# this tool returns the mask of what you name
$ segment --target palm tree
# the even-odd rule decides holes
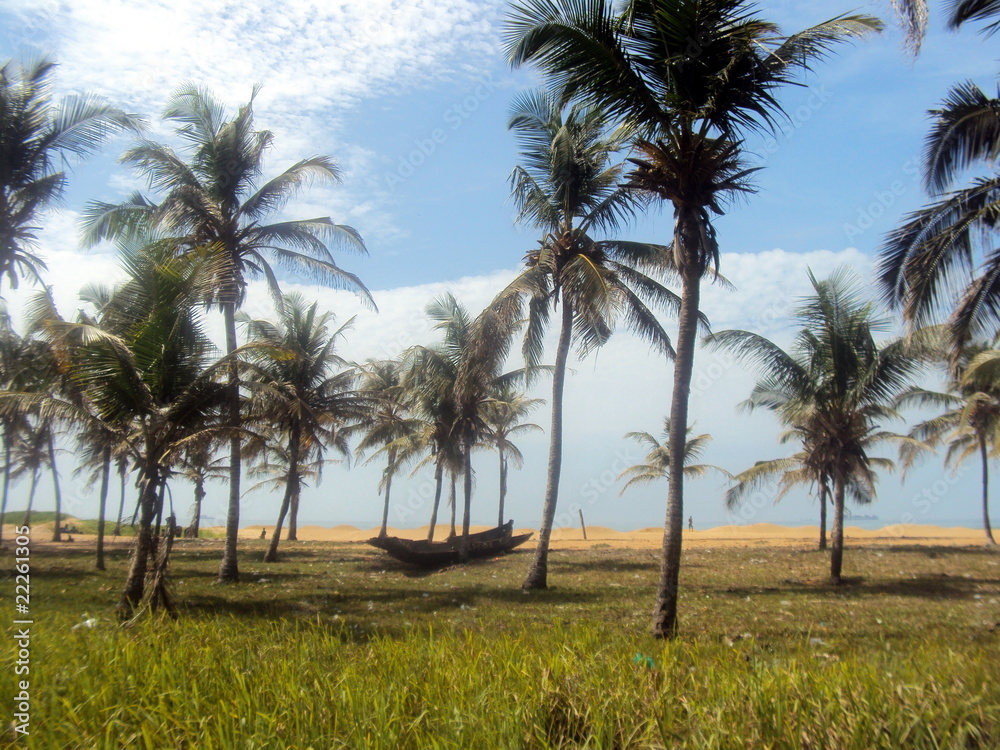
[[[355,290],[374,307],[370,296],[359,278],[337,266],[329,249],[331,245],[366,253],[360,234],[350,227],[333,223],[329,217],[264,223],[302,187],[313,180],[336,181],[340,175],[332,159],[320,155],[301,160],[274,178],[262,182],[264,155],[274,141],[271,132],[254,130],[253,97],[228,121],[223,107],[208,93],[193,86],[184,86],[172,97],[163,115],[190,149],[187,163],[167,145],[145,141],[124,154],[122,159],[150,181],[151,188],[163,194],[158,205],[137,194],[121,205],[94,203],[87,211],[88,243],[130,232],[140,225],[155,226],[175,236],[187,248],[209,248],[220,257],[208,301],[220,307],[224,316],[227,357],[237,349],[236,314],[245,297],[248,278],[263,275],[276,302],[280,307],[280,291],[277,277],[268,262],[268,256],[296,272],[303,273],[326,284]],[[230,475],[225,547],[218,578],[221,583],[238,581],[237,546],[240,504],[240,386],[237,360],[230,359],[227,408],[230,431]]]
[[[216,447],[210,440],[200,443],[192,443],[185,447],[179,466],[176,471],[178,475],[194,483],[194,502],[192,508],[190,525],[184,531],[185,537],[198,538],[200,533],[200,522],[204,500],[207,495],[206,485],[209,480],[223,480],[229,476],[227,458],[214,456]],[[121,511],[119,510],[119,525]]]
[[[325,448],[329,445],[345,456],[349,455],[345,437],[347,426],[362,416],[366,402],[352,390],[357,375],[335,351],[336,343],[352,325],[353,318],[335,330],[330,329],[334,319],[332,313],[318,311],[318,303],[308,304],[301,295],[291,294],[284,297],[279,321],[257,320],[244,316],[240,319],[247,329],[249,344],[244,348],[252,366],[247,378],[252,394],[249,423],[263,422],[285,443],[283,463],[287,466],[285,493],[264,563],[277,561],[277,548],[285,518],[291,508],[291,518],[296,519],[302,481],[301,471],[309,462],[321,467]]]
[[[668,478],[671,465],[669,440],[670,428],[670,419],[665,417],[663,433],[659,439],[648,432],[636,431],[627,433],[625,437],[649,448],[644,463],[631,466],[622,471],[618,478],[627,480],[619,494],[623,494],[630,487]],[[703,477],[709,470],[717,471],[730,478],[729,472],[714,465],[692,463],[700,458],[712,437],[708,433],[687,438],[685,446],[684,471],[689,478]],[[689,426],[687,432],[689,436],[692,430]]]
[[[845,15],[785,38],[775,24],[754,17],[750,0],[631,0],[621,5],[610,0],[523,0],[513,11],[507,27],[507,51],[511,64],[536,63],[549,77],[564,100],[579,98],[602,108],[639,132],[635,146],[641,156],[629,184],[649,195],[669,202],[674,210],[674,239],[663,260],[679,273],[682,288],[671,411],[671,466],[661,574],[653,630],[658,638],[676,635],[683,512],[683,457],[702,277],[718,267],[719,245],[709,212],[721,213],[723,204],[750,190],[740,139],[743,132],[770,129],[782,113],[775,92],[843,40],[860,37],[883,27],[876,18]]]
[[[991,97],[970,81],[953,87],[940,108],[930,111],[935,123],[926,141],[924,179],[929,194],[940,196],[936,201],[906,217],[902,226],[890,233],[880,251],[879,279],[885,298],[900,310],[910,327],[926,326],[936,314],[953,305],[947,321],[954,359],[960,356],[963,345],[972,338],[992,337],[1000,320],[1000,288],[996,280],[1000,265],[994,250],[997,235],[994,217],[1000,208],[1000,176],[995,167],[1000,148],[1000,98]],[[986,166],[991,174],[973,179],[969,187],[951,190],[956,180],[976,166]]]
[[[910,439],[880,429],[883,421],[898,417],[893,401],[909,384],[909,378],[917,372],[933,351],[920,337],[898,339],[879,345],[874,334],[888,328],[888,321],[875,315],[872,305],[862,298],[860,278],[842,269],[823,282],[809,274],[815,293],[804,300],[796,315],[803,325],[789,354],[765,338],[747,331],[724,331],[713,335],[710,340],[733,351],[736,357],[762,373],[749,399],[753,406],[775,410],[780,420],[803,436],[804,472],[799,478],[831,482],[834,508],[830,580],[834,585],[842,582],[844,500],[849,494],[862,503],[874,498],[877,468],[892,469],[893,462],[869,454],[881,442],[912,443]]]
[[[379,537],[386,537],[392,479],[400,467],[398,460],[398,440],[415,432],[421,425],[410,413],[410,396],[403,384],[401,363],[395,360],[369,361],[360,373],[359,392],[370,404],[369,410],[359,419],[359,427],[364,433],[355,451],[360,456],[373,448],[377,451],[364,463],[369,463],[384,452],[386,456],[386,466],[378,487],[385,495]]]
[[[896,11],[906,36],[906,44],[916,56],[919,51],[926,32],[929,14],[927,0],[891,0],[892,5]],[[1000,2],[996,0],[952,0],[947,26],[953,30],[970,21],[984,21],[996,16],[1000,16]],[[988,35],[1000,30],[1000,20],[986,26],[984,30]]]
[[[120,614],[128,617],[144,600],[150,607],[169,606],[165,588],[165,576],[172,534],[160,551],[151,580],[147,585],[150,557],[158,552],[152,529],[167,475],[187,443],[229,435],[230,427],[220,423],[226,388],[216,382],[217,371],[226,363],[207,368],[213,348],[201,328],[198,310],[205,293],[203,285],[216,271],[217,258],[209,252],[179,256],[171,243],[160,242],[136,249],[123,249],[123,262],[132,277],[113,294],[113,301],[102,317],[111,330],[126,330],[121,336],[89,323],[67,323],[54,316],[43,322],[41,331],[53,344],[62,368],[86,399],[86,409],[71,401],[46,395],[0,394],[0,410],[48,415],[95,429],[127,429],[126,442],[138,468],[140,520],[134,551],[120,602]]]
[[[522,585],[525,590],[546,588],[549,544],[557,504],[562,461],[563,392],[569,351],[574,339],[583,355],[603,345],[611,336],[617,317],[666,357],[674,355],[670,340],[650,307],[675,311],[679,302],[675,295],[640,269],[655,264],[663,249],[643,243],[593,239],[592,233],[612,230],[636,211],[636,194],[619,186],[624,166],[612,160],[624,143],[624,132],[608,133],[609,119],[598,109],[578,106],[565,109],[549,94],[533,93],[522,96],[516,103],[510,122],[521,147],[522,164],[515,169],[511,179],[520,219],[546,232],[538,248],[526,255],[525,269],[499,297],[507,301],[514,295],[528,297],[528,323],[523,349],[529,369],[537,366],[541,356],[542,338],[550,313],[561,304],[561,322],[554,366],[549,460],[541,526],[533,562]],[[509,308],[521,317],[519,305]]]
[[[913,387],[904,392],[897,400],[897,405],[933,406],[944,410],[941,414],[917,424],[910,432],[911,437],[932,448],[944,442],[948,444],[945,463],[956,467],[975,454],[979,456],[982,471],[981,495],[984,530],[988,543],[995,546],[988,509],[989,460],[1000,445],[1000,386],[995,373],[983,368],[969,367],[975,362],[978,355],[989,352],[981,345],[967,345],[961,352],[957,370],[945,393]],[[900,452],[904,468],[909,468],[917,457],[925,456],[925,451],[914,450],[913,446],[904,446]]]
[[[24,391],[31,376],[32,367],[29,353],[35,343],[21,336],[14,330],[5,304],[0,299],[0,391]],[[2,499],[0,497],[0,541],[2,541],[2,532],[12,482],[16,477],[13,452],[16,446],[22,443],[29,428],[29,423],[22,415],[3,413],[0,417],[0,429],[4,446]]]
[[[543,431],[537,424],[524,422],[530,412],[543,403],[543,399],[531,398],[507,385],[497,390],[486,405],[486,442],[497,450],[499,455],[499,484],[498,527],[504,524],[504,509],[507,487],[509,466],[512,462],[515,468],[520,468],[523,464],[523,455],[513,441],[514,437],[533,431]]]
[[[67,182],[65,172],[58,168],[69,156],[81,158],[100,147],[110,136],[125,130],[139,131],[141,123],[138,118],[102,103],[98,98],[85,94],[66,97],[56,104],[52,98],[51,77],[56,65],[51,60],[41,59],[34,63],[18,66],[9,60],[0,67],[0,282],[5,276],[11,287],[17,287],[19,276],[27,276],[37,280],[45,264],[34,252],[37,237],[39,213],[62,195]]]

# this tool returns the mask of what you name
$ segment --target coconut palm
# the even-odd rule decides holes
[[[244,349],[251,365],[246,379],[253,395],[248,419],[251,423],[264,422],[284,445],[283,464],[287,466],[285,493],[264,562],[276,562],[278,544],[286,516],[296,519],[302,483],[301,471],[308,463],[321,467],[326,447],[332,447],[345,457],[349,455],[346,439],[347,426],[363,416],[367,402],[353,390],[356,374],[335,351],[336,343],[352,325],[353,319],[333,330],[333,313],[319,311],[317,302],[310,304],[299,294],[285,295],[278,322],[242,316],[239,320],[246,326],[249,342]]]
[[[212,480],[225,480],[228,476],[228,458],[215,456],[216,445],[211,441],[207,440],[200,443],[192,442],[185,447],[179,465],[175,470],[176,474],[194,484],[194,502],[192,507],[190,524],[184,531],[184,537],[198,538],[200,533],[200,522],[204,500],[207,495],[206,484]]]
[[[930,194],[940,196],[935,202],[907,216],[902,226],[890,233],[880,251],[879,278],[885,298],[900,310],[910,327],[926,326],[939,314],[947,311],[953,357],[959,357],[964,343],[975,338],[992,337],[1000,320],[1000,287],[997,282],[1000,264],[994,251],[997,236],[995,216],[1000,209],[1000,175],[995,167],[1000,150],[1000,98],[992,97],[970,81],[953,87],[940,107],[930,112],[935,121],[926,143],[924,171],[925,186]],[[985,165],[989,174],[974,178],[969,187],[951,190],[956,180],[970,169]]]
[[[28,352],[37,344],[30,339],[21,336],[14,330],[5,304],[0,299],[0,391],[24,392],[31,377],[31,359]],[[13,452],[15,447],[22,443],[30,425],[28,421],[23,415],[4,413],[0,415],[0,433],[4,446],[2,498],[0,498],[0,541],[2,541],[2,528],[5,520],[11,485],[16,478]]]
[[[46,264],[35,253],[40,213],[62,195],[67,182],[66,173],[60,168],[68,157],[82,158],[99,148],[112,135],[127,130],[138,132],[142,121],[87,94],[64,97],[60,102],[54,102],[51,87],[55,63],[45,58],[19,67],[9,60],[0,67],[0,283],[5,276],[11,287],[17,287],[19,277],[26,276],[36,280]]]
[[[114,292],[112,305],[103,313],[110,329],[128,331],[121,336],[89,323],[67,323],[53,315],[42,323],[41,332],[54,344],[61,366],[86,400],[86,409],[70,400],[45,395],[17,394],[0,395],[0,410],[51,416],[99,430],[104,426],[129,431],[126,440],[139,474],[139,529],[120,604],[121,615],[128,617],[143,600],[153,608],[161,604],[169,607],[164,583],[172,533],[160,551],[151,580],[147,585],[150,557],[158,552],[152,526],[162,497],[164,480],[186,444],[215,437],[228,437],[229,427],[220,423],[226,389],[216,382],[217,368],[208,368],[213,347],[202,330],[198,312],[205,290],[202,285],[217,271],[212,253],[178,255],[172,244],[163,242],[123,251],[123,263],[132,277]]]
[[[841,41],[858,38],[881,28],[881,22],[868,16],[841,16],[785,38],[776,25],[753,16],[755,6],[748,0],[634,0],[621,4],[606,0],[522,0],[511,13],[505,37],[511,64],[535,63],[546,73],[564,100],[578,98],[600,107],[638,132],[636,147],[641,157],[629,183],[637,189],[670,203],[674,211],[674,235],[664,259],[680,276],[682,289],[671,412],[671,467],[661,576],[654,618],[654,634],[660,637],[676,635],[683,510],[683,455],[702,277],[718,268],[719,247],[710,212],[721,213],[726,202],[749,191],[749,170],[744,164],[740,139],[743,131],[771,129],[782,112],[775,93]]]
[[[264,156],[274,140],[271,131],[254,130],[253,97],[228,121],[223,106],[208,93],[193,86],[184,86],[173,96],[163,114],[190,148],[187,163],[167,145],[144,141],[125,153],[121,160],[133,166],[162,196],[158,204],[137,194],[121,205],[95,203],[87,210],[87,242],[131,232],[136,226],[153,225],[174,236],[189,248],[211,248],[220,258],[209,300],[223,311],[227,357],[237,349],[236,312],[244,300],[249,277],[263,276],[278,306],[281,299],[277,277],[267,258],[326,284],[357,291],[375,307],[360,279],[336,265],[330,246],[366,252],[360,235],[350,227],[333,223],[329,217],[264,223],[301,188],[312,181],[336,181],[340,174],[332,159],[320,155],[301,160],[271,180],[262,181]],[[238,581],[237,541],[238,537],[241,463],[239,438],[240,404],[238,364],[231,358],[227,409],[231,431],[229,493],[225,547],[218,578],[221,583]]]
[[[664,250],[644,243],[594,239],[597,232],[611,232],[636,211],[636,194],[619,186],[624,166],[613,159],[624,144],[624,131],[608,133],[609,121],[600,110],[581,106],[562,108],[552,95],[537,92],[524,95],[516,102],[509,124],[519,140],[522,163],[514,170],[511,180],[520,220],[546,232],[537,249],[526,254],[525,269],[500,296],[499,300],[527,299],[528,321],[523,350],[529,369],[537,366],[541,358],[543,333],[552,312],[561,307],[561,319],[554,368],[549,460],[541,525],[533,562],[523,583],[525,590],[546,588],[549,544],[557,504],[562,460],[563,391],[570,347],[576,341],[582,356],[608,341],[618,318],[668,358],[674,353],[669,339],[653,310],[676,310],[679,299],[641,269],[656,262]],[[508,308],[522,317],[519,305]]]
[[[842,583],[843,525],[847,495],[862,503],[874,498],[878,469],[893,469],[892,461],[870,455],[880,442],[913,443],[909,438],[880,429],[884,421],[898,417],[893,400],[909,386],[909,379],[920,370],[933,350],[918,337],[877,343],[874,335],[890,326],[861,295],[861,279],[842,269],[823,282],[809,274],[815,293],[804,300],[795,316],[803,325],[789,353],[765,338],[748,331],[724,331],[712,335],[711,341],[732,351],[736,357],[761,373],[749,400],[754,406],[775,411],[782,423],[800,432],[804,449],[799,461],[806,467],[800,478],[831,481],[834,513],[831,537],[831,583]]]
[[[524,393],[516,391],[509,385],[498,389],[487,402],[485,416],[486,430],[485,439],[488,445],[496,449],[499,455],[499,482],[498,527],[504,524],[504,509],[507,490],[509,465],[519,468],[523,465],[523,456],[512,439],[529,432],[543,430],[538,424],[524,422],[530,412],[543,403],[542,399],[530,398]]]
[[[649,448],[644,462],[628,467],[620,473],[618,479],[627,479],[619,494],[623,494],[630,487],[668,478],[671,466],[669,441],[670,421],[666,416],[662,434],[660,439],[648,432],[636,431],[627,433],[625,437]],[[687,438],[685,446],[684,471],[689,478],[704,477],[709,470],[720,472],[727,477],[731,476],[727,471],[711,464],[698,464],[692,463],[700,458],[712,437],[708,433]],[[688,427],[687,434],[691,434],[692,429]]]
[[[929,12],[927,0],[889,0],[896,11],[906,37],[906,44],[914,54],[918,54],[927,29]],[[1000,0],[952,0],[947,23],[948,27],[953,30],[970,21],[987,21],[994,17],[1000,16]],[[1000,27],[1000,21],[994,21],[986,26],[984,30],[987,34],[995,33]]]
[[[984,531],[989,544],[995,545],[989,514],[989,461],[1000,446],[1000,386],[995,373],[983,368],[970,367],[978,355],[990,353],[981,345],[967,345],[962,351],[947,392],[937,392],[917,387],[913,387],[904,392],[896,402],[900,406],[912,404],[923,407],[934,407],[944,410],[940,414],[917,424],[910,432],[911,437],[933,448],[944,443],[948,445],[944,464],[956,467],[972,456],[979,456],[982,474],[981,495]],[[916,458],[926,455],[925,451],[914,450],[912,446],[904,446],[901,450],[901,458],[904,468],[911,466]]]
[[[438,347],[414,346],[405,352],[403,385],[410,392],[415,416],[420,426],[410,434],[397,441],[404,462],[424,453],[428,454],[414,468],[414,474],[429,462],[433,462],[435,487],[427,539],[432,542],[435,532],[445,473],[451,475],[454,488],[454,474],[462,471],[463,459],[455,427],[457,416],[454,388],[457,376],[457,363]],[[453,522],[451,532],[455,531]]]
[[[363,434],[355,450],[359,457],[374,448],[375,453],[366,460],[366,465],[385,454],[386,466],[378,486],[379,492],[385,494],[379,537],[387,536],[388,518],[392,480],[400,467],[398,441],[416,432],[420,427],[420,422],[411,415],[411,397],[402,380],[403,374],[401,363],[397,360],[368,361],[360,373],[358,390],[360,395],[369,401],[370,407],[357,423]]]

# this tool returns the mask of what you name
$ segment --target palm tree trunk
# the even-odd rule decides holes
[[[32,479],[27,506],[23,522],[23,526],[30,526],[31,513],[33,505],[33,501],[35,496],[40,472],[36,469],[32,474]]]
[[[550,449],[548,465],[546,491],[544,500],[542,522],[532,564],[522,585],[523,590],[545,589],[547,585],[547,564],[550,540],[558,496],[559,483],[561,471],[563,395],[567,362],[572,336],[573,310],[569,300],[564,296],[562,300],[562,321],[553,372],[553,388],[550,439]]]
[[[282,528],[286,515],[291,507],[296,504],[299,486],[299,457],[301,442],[301,429],[298,422],[294,422],[290,431],[289,442],[289,470],[287,478],[286,489],[274,531],[268,549],[264,555],[263,562],[277,562],[278,558],[277,552]]]
[[[683,467],[688,419],[688,405],[695,350],[700,298],[700,276],[695,269],[688,268],[682,274],[682,290],[672,396],[669,439],[670,455],[669,484],[660,576],[657,599],[653,620],[653,636],[659,638],[676,637],[678,628],[679,577],[681,562],[683,523]]]
[[[203,501],[206,495],[205,484],[205,480],[203,476],[199,475],[195,481],[194,497],[195,501],[192,520],[190,525],[189,534],[190,538],[199,538],[200,528],[200,517],[202,510]]]
[[[55,456],[55,449],[54,445],[55,439],[50,427],[47,445],[50,467],[53,476],[55,507],[55,526],[52,539],[53,543],[62,541],[61,527],[62,523],[62,515],[61,490]]]
[[[113,531],[113,536],[118,537],[121,532],[121,527],[125,501],[126,497],[126,479],[127,475],[125,469],[125,465],[123,461],[119,467],[120,487],[120,500],[116,524]]]
[[[818,546],[819,550],[827,550],[827,515],[828,491],[826,479],[824,477],[820,483],[819,501],[820,505],[820,519],[819,542]]]
[[[471,517],[472,479],[472,466],[471,457],[474,441],[471,434],[466,436],[464,448],[464,506],[462,535],[459,547],[459,559],[463,562],[468,561],[468,550]]]
[[[153,548],[152,526],[157,502],[157,490],[158,478],[154,472],[143,477],[141,481],[142,491],[139,504],[140,508],[139,527],[125,586],[118,606],[120,619],[127,619],[142,600],[145,588],[145,581],[149,558]]]
[[[996,541],[993,536],[990,521],[988,507],[988,456],[986,442],[984,436],[979,436],[979,444],[982,467],[982,503],[984,530],[989,544],[996,545]]]
[[[240,508],[241,454],[240,438],[235,434],[230,437],[229,493],[227,515],[225,545],[217,579],[218,583],[230,583],[239,581],[238,558],[238,539]],[[240,413],[239,374],[237,365],[234,361],[229,364],[229,370],[226,399],[228,427],[235,430],[240,427]],[[236,299],[226,301],[223,305],[226,341],[226,354],[231,355],[237,347],[235,317]]]
[[[443,480],[443,454],[439,454],[439,458],[435,467],[435,492],[427,539],[429,541],[433,541],[442,490]]]
[[[381,525],[379,535],[380,538],[387,536],[387,526],[389,509],[391,485],[396,452],[394,448],[389,450],[386,472],[385,498]]]
[[[456,477],[454,471],[451,474],[450,501],[450,532],[449,537],[453,539],[456,535],[456,504],[457,500],[456,495]]]
[[[96,548],[96,561],[95,566],[97,570],[101,571],[105,570],[104,546],[105,526],[106,505],[109,488],[111,463],[111,446],[106,446],[104,450],[101,480]]]
[[[500,472],[499,481],[500,493],[498,511],[498,526],[504,525],[504,508],[507,489],[507,463],[505,453],[502,447],[499,449],[500,457]]]
[[[10,462],[11,460],[11,432],[9,428],[5,426],[4,431],[4,463],[3,476],[2,499],[0,502],[0,544],[2,544],[2,535],[3,525],[5,521],[6,511],[9,495],[9,490],[11,470]]]
[[[290,504],[290,510],[288,531],[287,538],[288,541],[297,541],[297,517],[299,506],[299,493],[296,492],[291,499]]]
[[[837,475],[834,479],[834,514],[831,537],[831,563],[830,584],[839,585],[843,582],[841,578],[844,547],[844,528],[845,492],[844,478]]]

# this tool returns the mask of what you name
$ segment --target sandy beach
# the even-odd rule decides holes
[[[726,525],[704,530],[684,531],[685,546],[697,547],[765,545],[785,547],[808,546],[818,540],[819,530],[817,526],[791,527],[765,523],[747,525]],[[940,527],[931,525],[899,524],[872,531],[852,526],[845,527],[845,538],[850,545],[865,544],[884,545],[899,544],[948,545],[963,546],[983,543],[985,538],[981,529]],[[587,527],[587,540],[579,527],[555,529],[552,534],[552,549],[583,549],[597,546],[642,549],[658,548],[662,544],[663,528],[651,527],[625,532],[599,526]],[[346,525],[327,527],[310,525],[298,527],[298,538],[303,541],[329,541],[342,542],[363,541],[377,534],[379,529],[361,529]],[[428,526],[413,529],[388,528],[389,535],[415,539],[426,539]],[[248,539],[259,538],[262,527],[258,525],[241,529],[240,536]],[[448,534],[448,525],[436,527],[435,539],[441,539]],[[529,528],[519,528],[513,533],[518,534],[538,530]],[[473,526],[472,531],[486,530],[486,526]],[[534,547],[533,539],[522,548]]]
[[[725,525],[703,530],[684,531],[684,545],[689,548],[726,547],[736,546],[811,547],[818,541],[818,526],[786,526],[764,523],[745,525]],[[845,542],[851,546],[919,545],[936,546],[959,546],[980,545],[986,541],[982,529],[909,524],[896,524],[873,530],[852,526],[845,527]],[[586,541],[579,527],[561,528],[553,530],[551,545],[553,549],[625,548],[636,549],[658,549],[662,543],[663,528],[650,527],[624,532],[600,526],[588,527]],[[378,528],[362,529],[348,525],[329,526],[305,525],[298,528],[298,541],[362,542],[378,534]],[[427,525],[412,529],[388,528],[389,535],[413,539],[426,539],[428,529]],[[52,532],[52,523],[41,523],[32,527],[32,544],[48,543]],[[240,529],[240,539],[259,540],[262,528],[267,529],[268,539],[274,528],[255,525]],[[225,529],[220,526],[202,529],[216,538],[202,540],[221,542]],[[93,543],[97,537],[89,534],[72,534],[74,542]],[[443,539],[449,531],[448,525],[436,528],[435,539]],[[4,541],[12,539],[14,525],[4,525]],[[537,538],[537,530],[526,527],[515,529],[515,534],[534,532]],[[131,537],[119,537],[116,544],[130,544]],[[535,543],[534,537],[521,549],[532,549]],[[472,531],[485,531],[487,526],[473,526]],[[72,524],[73,519],[67,519],[65,523]]]

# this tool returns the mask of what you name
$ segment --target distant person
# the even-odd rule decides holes
[[[263,540],[266,539],[266,527],[263,527],[261,531],[259,539]]]
[[[693,523],[693,516],[689,516],[688,523],[688,528],[689,532],[694,530]]]

